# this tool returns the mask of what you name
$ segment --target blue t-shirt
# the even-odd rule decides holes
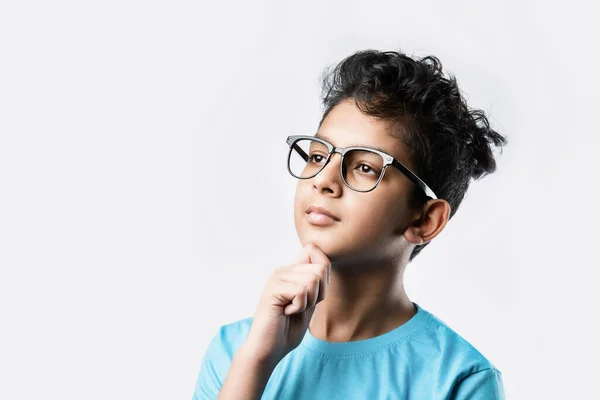
[[[490,400],[505,399],[501,372],[469,343],[435,316],[413,302],[418,312],[408,321],[391,331],[369,339],[347,342],[328,342],[315,338],[308,329],[300,345],[284,357],[278,364],[269,378],[261,399],[309,400],[363,399],[376,400],[380,399],[433,400],[451,399]],[[222,326],[211,341],[202,361],[194,393],[194,400],[216,399],[228,372],[236,350],[245,342],[253,321],[253,316]]]

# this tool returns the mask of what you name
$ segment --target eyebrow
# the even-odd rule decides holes
[[[351,144],[345,147],[357,146],[361,147],[365,147],[373,149],[378,150],[387,154],[391,154],[390,152],[377,146],[368,145],[359,143],[354,143],[356,144]],[[332,140],[325,135],[318,133],[314,135],[317,138],[323,139],[329,142]]]

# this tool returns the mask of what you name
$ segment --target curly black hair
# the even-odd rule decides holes
[[[438,198],[446,200],[451,208],[449,219],[455,214],[467,191],[471,178],[478,179],[497,170],[492,145],[500,148],[508,143],[506,139],[490,127],[489,121],[482,110],[469,108],[453,74],[444,75],[440,60],[433,56],[414,59],[399,51],[379,51],[370,49],[356,52],[344,59],[332,68],[327,68],[321,77],[323,113],[319,128],[328,114],[339,102],[353,97],[356,105],[366,115],[377,117],[389,123],[390,134],[398,139],[406,149],[414,166],[415,172],[436,194]],[[427,198],[416,185],[409,201],[413,205],[423,204]],[[409,259],[410,263],[429,242],[415,247]]]

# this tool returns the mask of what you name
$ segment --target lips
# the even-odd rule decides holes
[[[307,208],[306,212],[307,214],[314,213],[323,214],[328,216],[332,218],[337,221],[341,220],[334,214],[330,212],[330,211],[323,207],[312,205]]]

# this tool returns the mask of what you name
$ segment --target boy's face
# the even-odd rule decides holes
[[[408,201],[410,192],[413,188],[413,183],[394,167],[388,167],[383,178],[376,188],[369,192],[356,192],[345,185],[340,174],[341,154],[334,154],[327,165],[314,178],[298,180],[294,202],[294,217],[296,229],[302,246],[312,242],[325,252],[331,260],[345,263],[366,262],[396,255],[401,251],[399,240],[405,230],[418,214],[418,210],[410,210]],[[322,123],[317,134],[337,147],[356,145],[381,148],[411,169],[413,167],[399,141],[386,133],[387,123],[364,114],[355,106],[354,99],[347,99],[333,108]],[[312,222],[307,213],[307,208],[312,205],[323,207],[340,219],[328,225],[319,225]]]

